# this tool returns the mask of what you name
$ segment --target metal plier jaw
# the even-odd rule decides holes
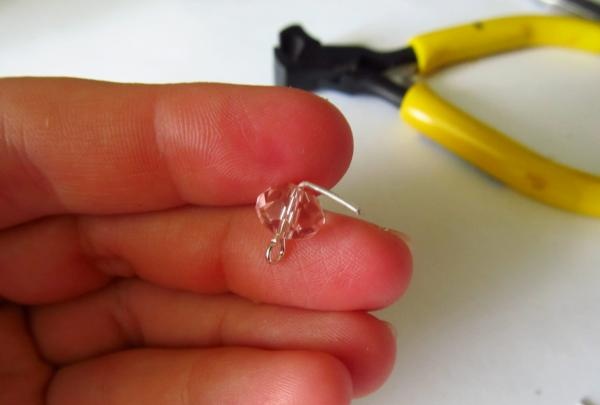
[[[416,56],[411,46],[393,52],[378,52],[361,46],[324,46],[317,40],[308,35],[299,25],[293,25],[281,31],[279,45],[275,50],[275,73],[277,85],[290,86],[312,91],[320,89],[332,89],[351,94],[369,94],[381,97],[395,104],[399,105],[409,86],[406,82],[409,78],[409,74],[397,82],[390,79],[388,73],[393,69],[416,66]]]

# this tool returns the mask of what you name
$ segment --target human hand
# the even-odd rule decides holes
[[[252,203],[267,186],[308,180],[330,188],[348,168],[353,150],[349,127],[337,109],[318,97],[292,89],[206,84],[155,86],[112,84],[70,79],[0,79],[0,299],[0,404],[101,405],[281,404],[340,405],[380,387],[392,368],[396,342],[388,326],[365,312],[387,306],[401,295],[410,279],[411,259],[406,244],[389,232],[353,218],[327,213],[327,223],[314,238],[291,243],[283,262],[269,266],[263,257],[270,234],[257,220]]]

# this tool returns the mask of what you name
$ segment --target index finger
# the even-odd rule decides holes
[[[339,112],[328,102],[311,94],[287,88],[243,86],[219,84],[143,85],[120,84],[70,79],[41,79],[0,79],[0,228],[48,215],[64,213],[109,214],[157,210],[186,204],[223,205],[249,203],[268,186],[293,181],[310,180],[328,187],[337,182],[349,165],[352,152],[352,142],[349,127]]]

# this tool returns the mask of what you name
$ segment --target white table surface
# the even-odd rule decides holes
[[[351,124],[355,137],[355,157],[348,173],[335,190],[364,208],[368,220],[409,233],[414,243],[415,267],[413,283],[403,300],[379,314],[398,328],[398,362],[390,379],[380,391],[356,402],[360,404],[402,404],[571,405],[586,397],[600,404],[600,220],[559,211],[517,194],[438,147],[399,120],[395,108],[373,97],[351,97],[328,91],[322,94],[339,107]],[[487,0],[253,1],[12,1],[0,1],[0,75],[63,75],[120,81],[151,82],[211,81],[272,84],[272,48],[282,26],[300,21],[308,31],[326,42],[354,42],[387,49],[400,47],[413,34],[481,18],[517,13],[547,12],[531,0]],[[441,94],[522,142],[562,162],[600,174],[600,57],[559,50],[532,50],[499,56],[445,70],[429,80]]]

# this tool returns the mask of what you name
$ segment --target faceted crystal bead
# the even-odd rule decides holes
[[[289,225],[282,236],[286,239],[291,239],[306,238],[314,235],[325,222],[325,218],[324,213],[316,196],[312,191],[304,188],[299,188],[293,184],[288,184],[281,186],[271,187],[259,195],[256,202],[256,211],[259,218],[262,223],[275,234],[280,228],[282,219],[285,215],[285,211],[288,204],[293,203],[292,207],[293,211],[288,217],[290,221]],[[296,198],[292,198],[295,191],[297,193]]]

